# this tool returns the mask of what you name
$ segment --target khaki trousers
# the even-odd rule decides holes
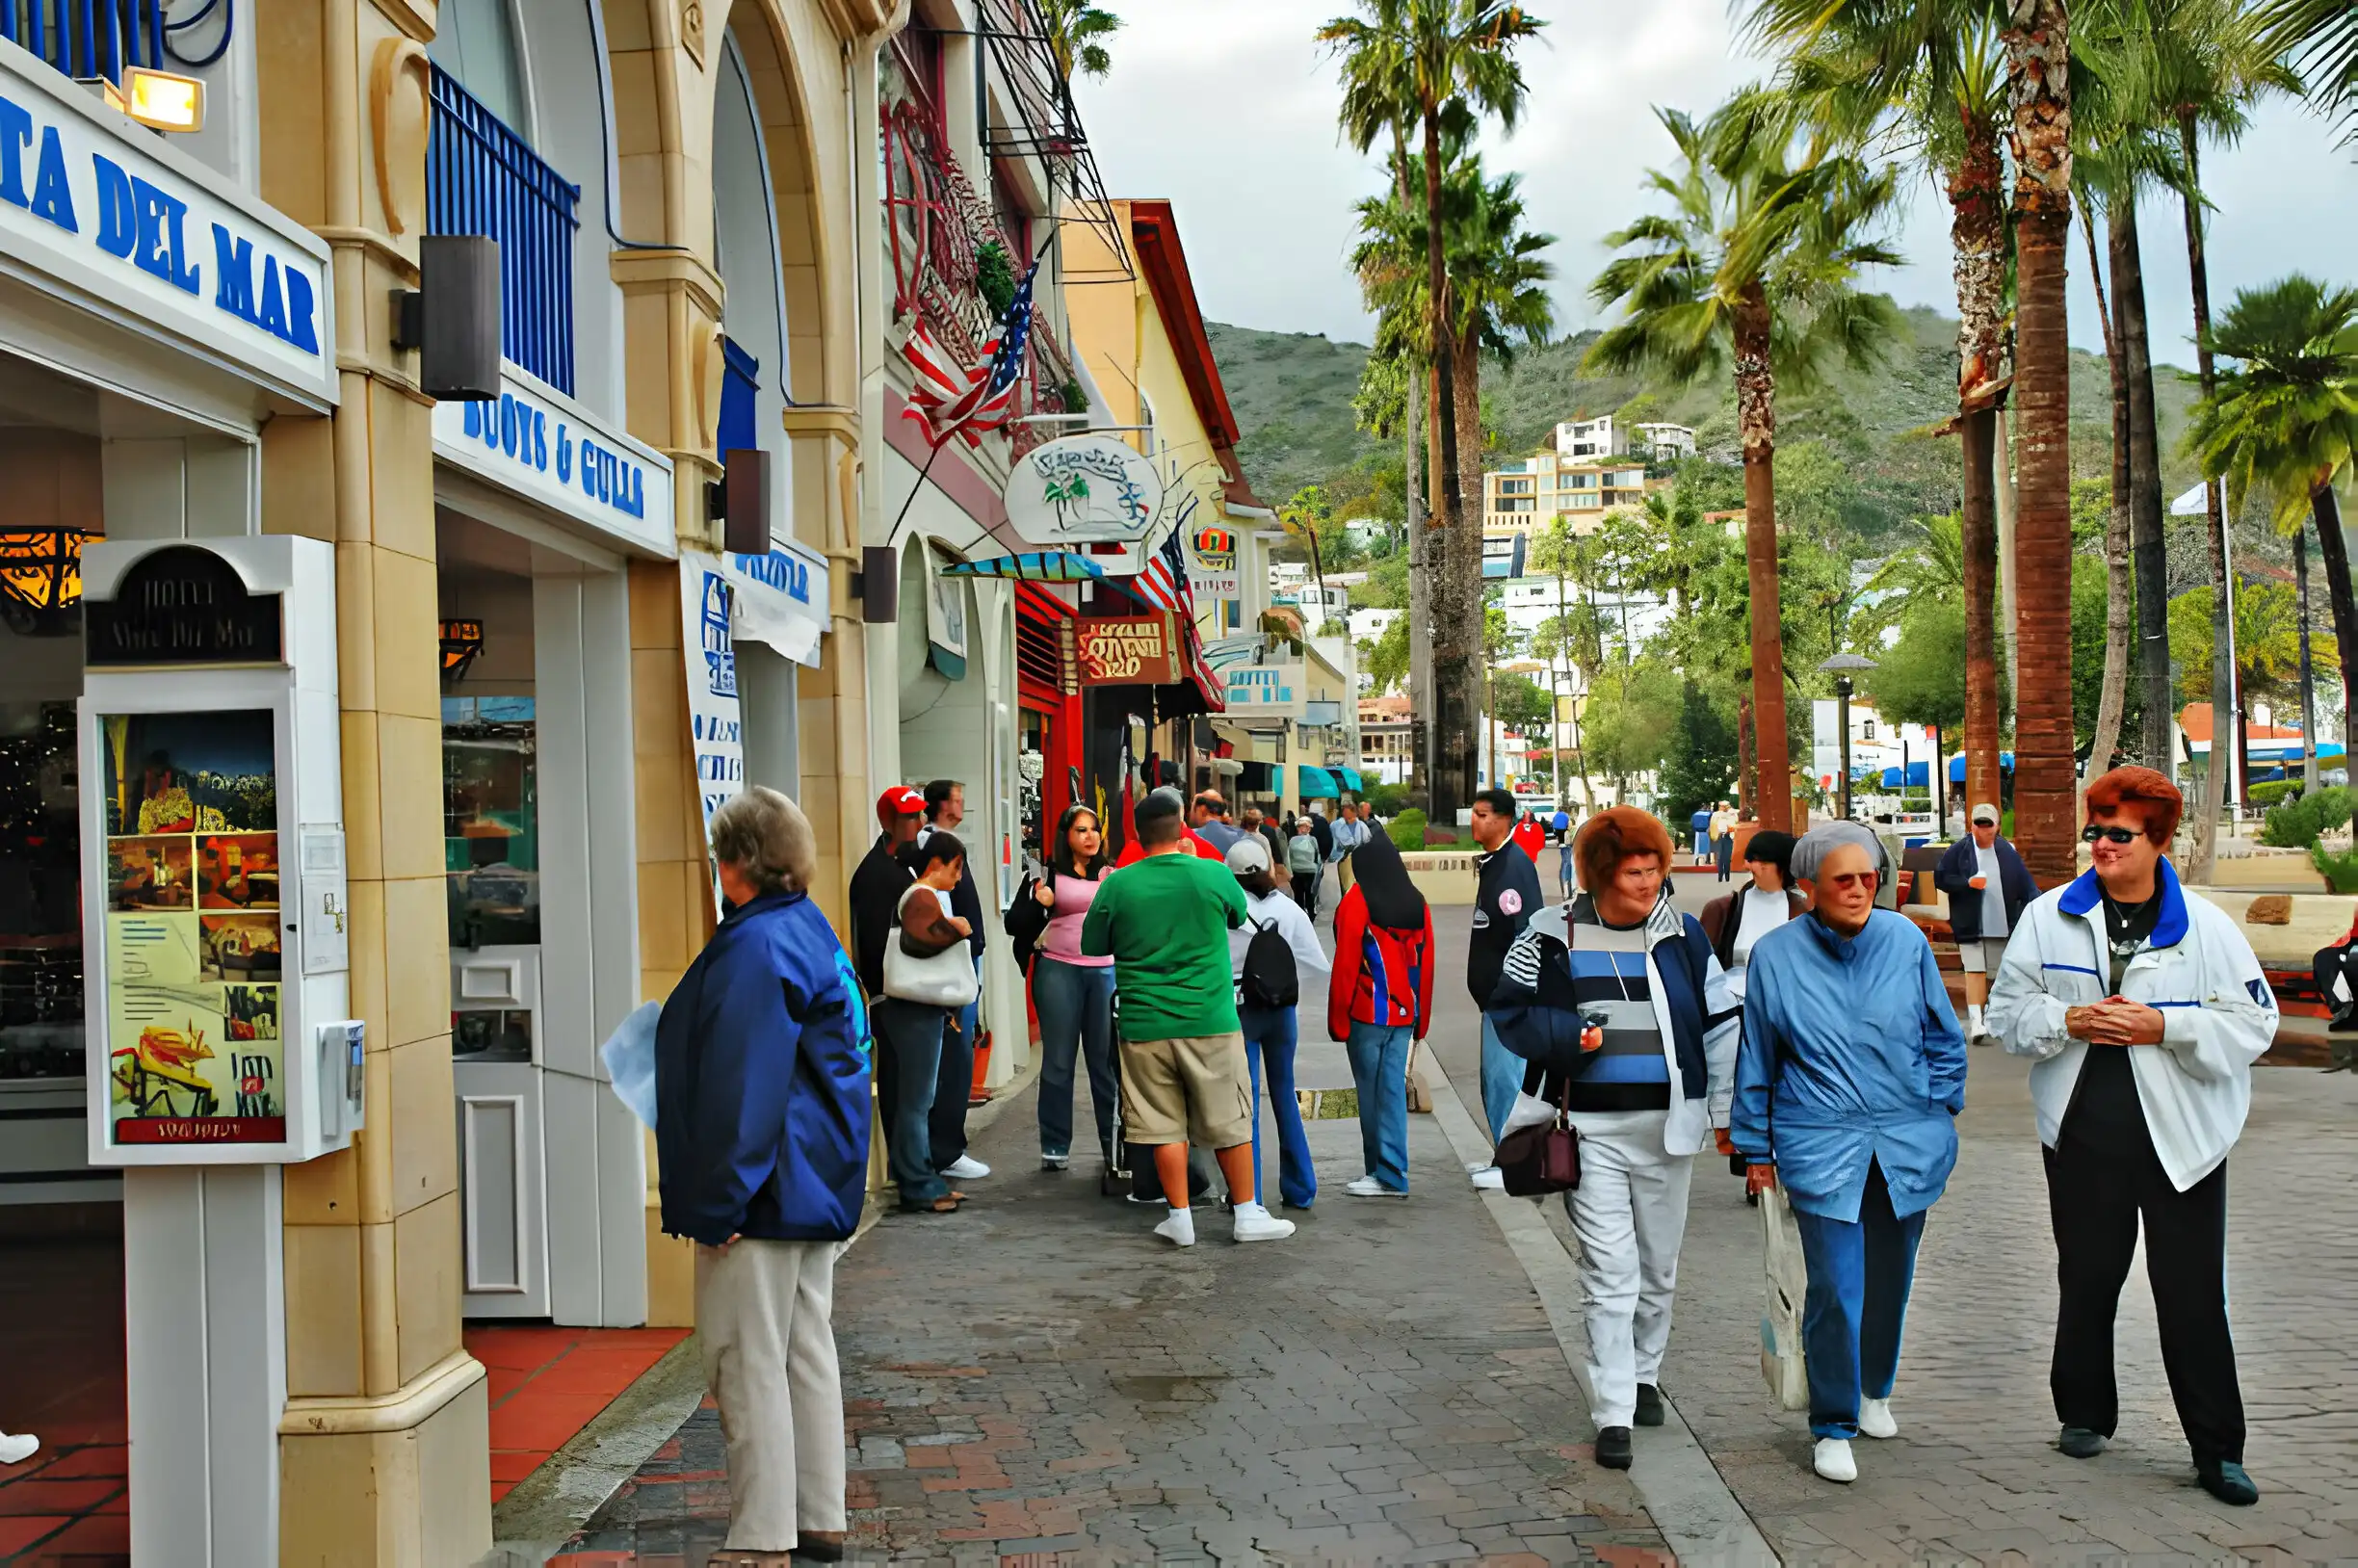
[[[699,1245],[696,1251],[695,1313],[708,1384],[720,1408],[732,1499],[731,1528],[724,1546],[737,1551],[785,1552],[798,1545],[798,1529],[838,1532],[847,1529],[844,1416],[838,1363],[830,1321],[833,1267],[842,1243],[741,1240],[724,1250]]]

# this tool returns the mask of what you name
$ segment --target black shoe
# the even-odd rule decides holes
[[[2071,1425],[2065,1425],[2060,1432],[2057,1445],[2062,1453],[2076,1459],[2091,1458],[2102,1452],[2108,1445],[2108,1437],[2089,1428]]]
[[[1637,1388],[1635,1410],[1635,1424],[1639,1426],[1658,1427],[1664,1424],[1664,1404],[1658,1386],[1640,1383]]]
[[[2233,1461],[2213,1460],[2196,1462],[2198,1480],[2204,1490],[2222,1503],[2235,1506],[2250,1506],[2258,1501],[2259,1491],[2240,1463]]]
[[[796,1559],[825,1562],[842,1562],[845,1553],[845,1532],[818,1532],[804,1531],[799,1533],[798,1545],[793,1549],[792,1555]]]
[[[1599,1465],[1605,1468],[1619,1470],[1630,1470],[1633,1460],[1631,1430],[1625,1426],[1613,1426],[1600,1429],[1595,1444],[1595,1456]]]

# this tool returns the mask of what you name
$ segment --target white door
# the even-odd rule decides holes
[[[540,955],[538,947],[490,947],[452,953],[454,1078],[463,1236],[463,1313],[470,1318],[544,1318],[550,1315],[540,1033]]]

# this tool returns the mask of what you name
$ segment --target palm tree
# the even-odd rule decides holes
[[[1364,154],[1387,137],[1404,154],[1411,126],[1420,134],[1427,221],[1427,315],[1440,405],[1434,428],[1441,456],[1431,500],[1431,527],[1444,532],[1444,565],[1433,641],[1434,731],[1446,765],[1435,769],[1432,800],[1437,821],[1452,822],[1460,799],[1470,797],[1476,755],[1474,724],[1481,634],[1479,521],[1467,529],[1452,355],[1454,331],[1445,249],[1443,124],[1448,105],[1498,119],[1510,130],[1520,116],[1527,89],[1513,49],[1544,26],[1508,0],[1356,0],[1359,14],[1334,18],[1317,38],[1341,58],[1345,83],[1339,117],[1344,135]],[[1462,529],[1475,536],[1465,541],[1450,532]]]
[[[2007,353],[2005,276],[2007,255],[2002,139],[2007,117],[2004,61],[1994,0],[1759,0],[1749,25],[1759,39],[1791,50],[1782,85],[1809,104],[1812,117],[1913,159],[1943,185],[1951,206],[1953,278],[1959,315],[1958,432],[1964,464],[1960,515],[1966,634],[1964,749],[1969,801],[1999,799],[2001,749],[1997,650],[1998,547],[1995,438]]]
[[[2345,676],[2358,667],[2358,609],[2333,485],[2358,456],[2358,291],[2325,286],[2297,274],[2268,286],[2240,292],[2201,345],[2204,353],[2239,361],[2239,368],[2214,373],[2213,388],[2196,406],[2187,439],[2209,479],[2224,481],[2230,505],[2240,509],[2245,496],[2256,493],[2271,501],[2279,528],[2297,529],[2305,511],[2315,519],[2344,683],[2345,733],[2358,736],[2358,684]]]
[[[2346,123],[2358,108],[2358,13],[2344,0],[2270,0],[2253,16],[2259,43],[2271,59],[2289,56],[2300,66],[2310,90],[2323,106]]]
[[[2008,61],[2016,265],[2017,331],[2013,395],[2019,436],[2015,548],[2017,589],[2016,836],[2029,867],[2043,886],[2069,880],[2077,872],[2077,798],[2071,670],[2070,577],[2069,348],[2067,338],[2066,260],[2071,227],[2072,109],[2067,0],[2006,0],[2003,39]]]
[[[1091,78],[1102,79],[1110,72],[1111,56],[1103,41],[1124,25],[1118,16],[1087,0],[1039,0],[1040,13],[1048,31],[1048,40],[1062,76],[1068,80],[1077,72]]]
[[[1853,285],[1862,269],[1900,259],[1873,233],[1889,219],[1897,177],[1808,137],[1759,94],[1742,94],[1701,123],[1677,111],[1656,110],[1681,154],[1675,172],[1652,171],[1648,182],[1672,210],[1640,218],[1606,242],[1625,251],[1593,281],[1589,297],[1602,308],[1621,303],[1625,314],[1591,346],[1584,368],[1623,373],[1649,371],[1681,385],[1733,369],[1744,469],[1753,723],[1757,731],[1758,822],[1778,830],[1791,826],[1790,774],[1779,604],[1773,463],[1777,383],[1811,380],[1837,358],[1867,365],[1900,328],[1889,299],[1860,294]]]

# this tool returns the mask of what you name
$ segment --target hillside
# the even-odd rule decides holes
[[[1239,456],[1259,495],[1272,503],[1375,454],[1378,443],[1355,428],[1350,404],[1367,348],[1316,335],[1273,332],[1213,323],[1209,337],[1244,434]],[[1780,398],[1780,440],[1829,439],[1852,461],[1888,477],[1920,507],[1949,507],[1926,482],[1954,458],[1941,458],[1908,434],[1946,420],[1954,408],[1955,320],[1919,306],[1904,313],[1909,334],[1882,365],[1864,372],[1840,371],[1821,392],[1792,392]],[[1484,377],[1484,411],[1502,451],[1522,453],[1546,444],[1558,420],[1613,412],[1649,390],[1638,379],[1582,376],[1578,363],[1597,335],[1591,331],[1518,355],[1510,365],[1489,367]],[[2104,358],[2074,351],[2075,470],[2085,477],[2109,476],[2109,378]],[[1735,457],[1734,397],[1730,386],[1698,386],[1650,395],[1644,415],[1695,426],[1705,451]],[[2176,448],[2195,389],[2172,367],[2157,366],[2156,391],[2162,421],[2166,494],[2194,483],[2195,473]]]

